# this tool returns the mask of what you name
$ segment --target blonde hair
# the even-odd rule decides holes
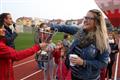
[[[99,10],[95,9],[88,11],[91,12],[95,14],[95,16],[96,20],[95,18],[96,23],[95,21],[96,25],[96,29],[95,33],[96,39],[96,44],[97,48],[101,51],[99,52],[102,53],[107,49],[108,49],[108,37],[106,25],[105,20],[102,14]]]

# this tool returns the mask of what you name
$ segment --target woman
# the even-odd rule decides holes
[[[83,26],[79,27],[67,25],[64,25],[50,24],[50,28],[47,28],[48,30],[51,29],[51,30],[58,29],[59,32],[63,32],[68,33],[74,35],[74,41],[71,46],[67,53],[66,60],[66,62],[65,63],[68,68],[72,68],[71,69],[72,80],[98,80],[100,77],[100,69],[107,66],[109,57],[109,52],[108,48],[109,48],[108,42],[108,38],[107,31],[104,19],[102,14],[99,10],[93,9],[94,10],[89,10],[85,17],[84,18],[83,22]],[[75,54],[79,57],[75,58],[73,57],[69,59],[69,55],[71,54]],[[74,66],[70,66],[70,62],[71,62],[76,65]]]
[[[110,56],[110,60],[107,67],[106,76],[107,78],[107,74],[109,79],[110,80],[112,80],[112,69],[114,62],[115,64],[116,56],[117,52],[118,54],[119,49],[118,48],[118,44],[116,42],[116,38],[115,40],[116,36],[115,38],[115,33],[109,33],[109,43],[111,48],[111,52],[109,56]]]
[[[41,49],[39,48],[44,48],[46,45],[46,43],[42,43],[38,45],[39,44],[37,44],[30,48],[24,50],[18,51],[17,51],[14,49],[6,45],[5,32],[5,30],[2,22],[0,22],[0,73],[1,71],[0,76],[0,80],[14,80],[13,69],[13,61],[15,61],[23,59],[32,55],[38,51]]]
[[[9,46],[15,49],[15,45],[14,42],[17,36],[18,36],[18,32],[17,29],[16,29],[12,19],[12,17],[10,13],[2,13],[2,14],[0,14],[0,22],[4,23],[5,32],[6,34],[5,34],[6,43]],[[13,25],[13,26],[10,25]],[[13,27],[14,26],[14,27]]]

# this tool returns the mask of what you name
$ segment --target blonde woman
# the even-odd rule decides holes
[[[74,41],[71,46],[67,53],[66,60],[65,65],[66,63],[67,68],[71,68],[72,72],[71,74],[72,80],[99,80],[100,76],[100,72],[101,68],[103,68],[107,66],[109,57],[109,52],[108,48],[109,48],[108,42],[108,38],[106,26],[104,18],[102,14],[99,10],[93,9],[91,10],[89,10],[84,18],[83,23],[83,25],[78,27],[78,26],[63,25],[51,24],[49,25],[51,30],[58,29],[59,32],[63,32],[68,33],[74,35]],[[77,56],[70,57],[68,57],[72,54],[78,55]],[[70,65],[70,63],[74,64],[75,65]]]

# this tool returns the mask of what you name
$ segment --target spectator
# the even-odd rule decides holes
[[[61,63],[60,62],[64,60],[64,56],[65,56],[65,49],[61,40],[57,42],[56,46],[53,52],[54,60],[55,61],[55,72],[54,73],[57,74],[57,71],[58,73],[63,70],[61,70],[58,72],[58,64],[60,67],[63,68],[61,67]],[[58,78],[58,80],[62,80],[62,79],[59,79],[61,77],[57,75],[54,75],[54,78]],[[61,73],[60,73],[61,74]],[[61,76],[62,76],[62,75]]]
[[[41,27],[42,28],[46,27],[46,24],[45,23],[41,23],[39,27],[36,29],[34,39],[35,43],[37,43],[41,42],[39,43],[43,42],[44,39],[41,37],[45,36],[39,31]],[[35,56],[35,59],[38,64],[39,69],[43,69],[44,68],[44,64],[43,61],[38,60],[39,56],[40,56],[40,52],[37,52]]]
[[[110,60],[107,67],[106,74],[106,78],[108,74],[108,76],[109,80],[112,80],[112,69],[114,62],[115,64],[116,53],[118,53],[118,44],[116,42],[115,38],[115,34],[113,33],[109,33],[109,43],[111,48],[111,52],[109,56],[110,56]]]
[[[61,49],[63,48],[63,44],[62,41],[58,41],[55,48],[53,52],[53,54],[56,66],[59,64],[61,55]]]
[[[50,80],[53,80],[53,76],[54,68],[53,69],[54,65],[53,63],[54,63],[53,57],[53,53],[55,46],[55,44],[51,41],[53,40],[50,40],[46,48],[45,49],[46,53],[47,52],[46,56],[47,54],[48,58],[45,62],[43,59],[44,67],[44,80],[49,80],[49,76],[50,76]]]
[[[14,40],[16,39],[18,31],[16,29],[13,23],[13,21],[10,13],[4,13],[0,14],[0,22],[4,23],[4,26],[6,30],[5,32],[6,34],[5,33],[6,44],[11,47],[14,48],[15,48]],[[11,30],[10,25],[12,25],[12,23],[14,27],[14,31],[12,31],[12,28]]]

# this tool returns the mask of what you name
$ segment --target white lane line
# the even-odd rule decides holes
[[[15,67],[13,68],[18,67],[31,62],[36,60],[34,59],[30,60],[19,64],[12,66]]]
[[[117,80],[117,78],[118,66],[119,57],[119,53],[117,53],[117,57],[115,69],[115,73],[114,80]]]
[[[43,70],[39,70],[35,72],[19,80],[24,80],[38,73],[42,71]]]

